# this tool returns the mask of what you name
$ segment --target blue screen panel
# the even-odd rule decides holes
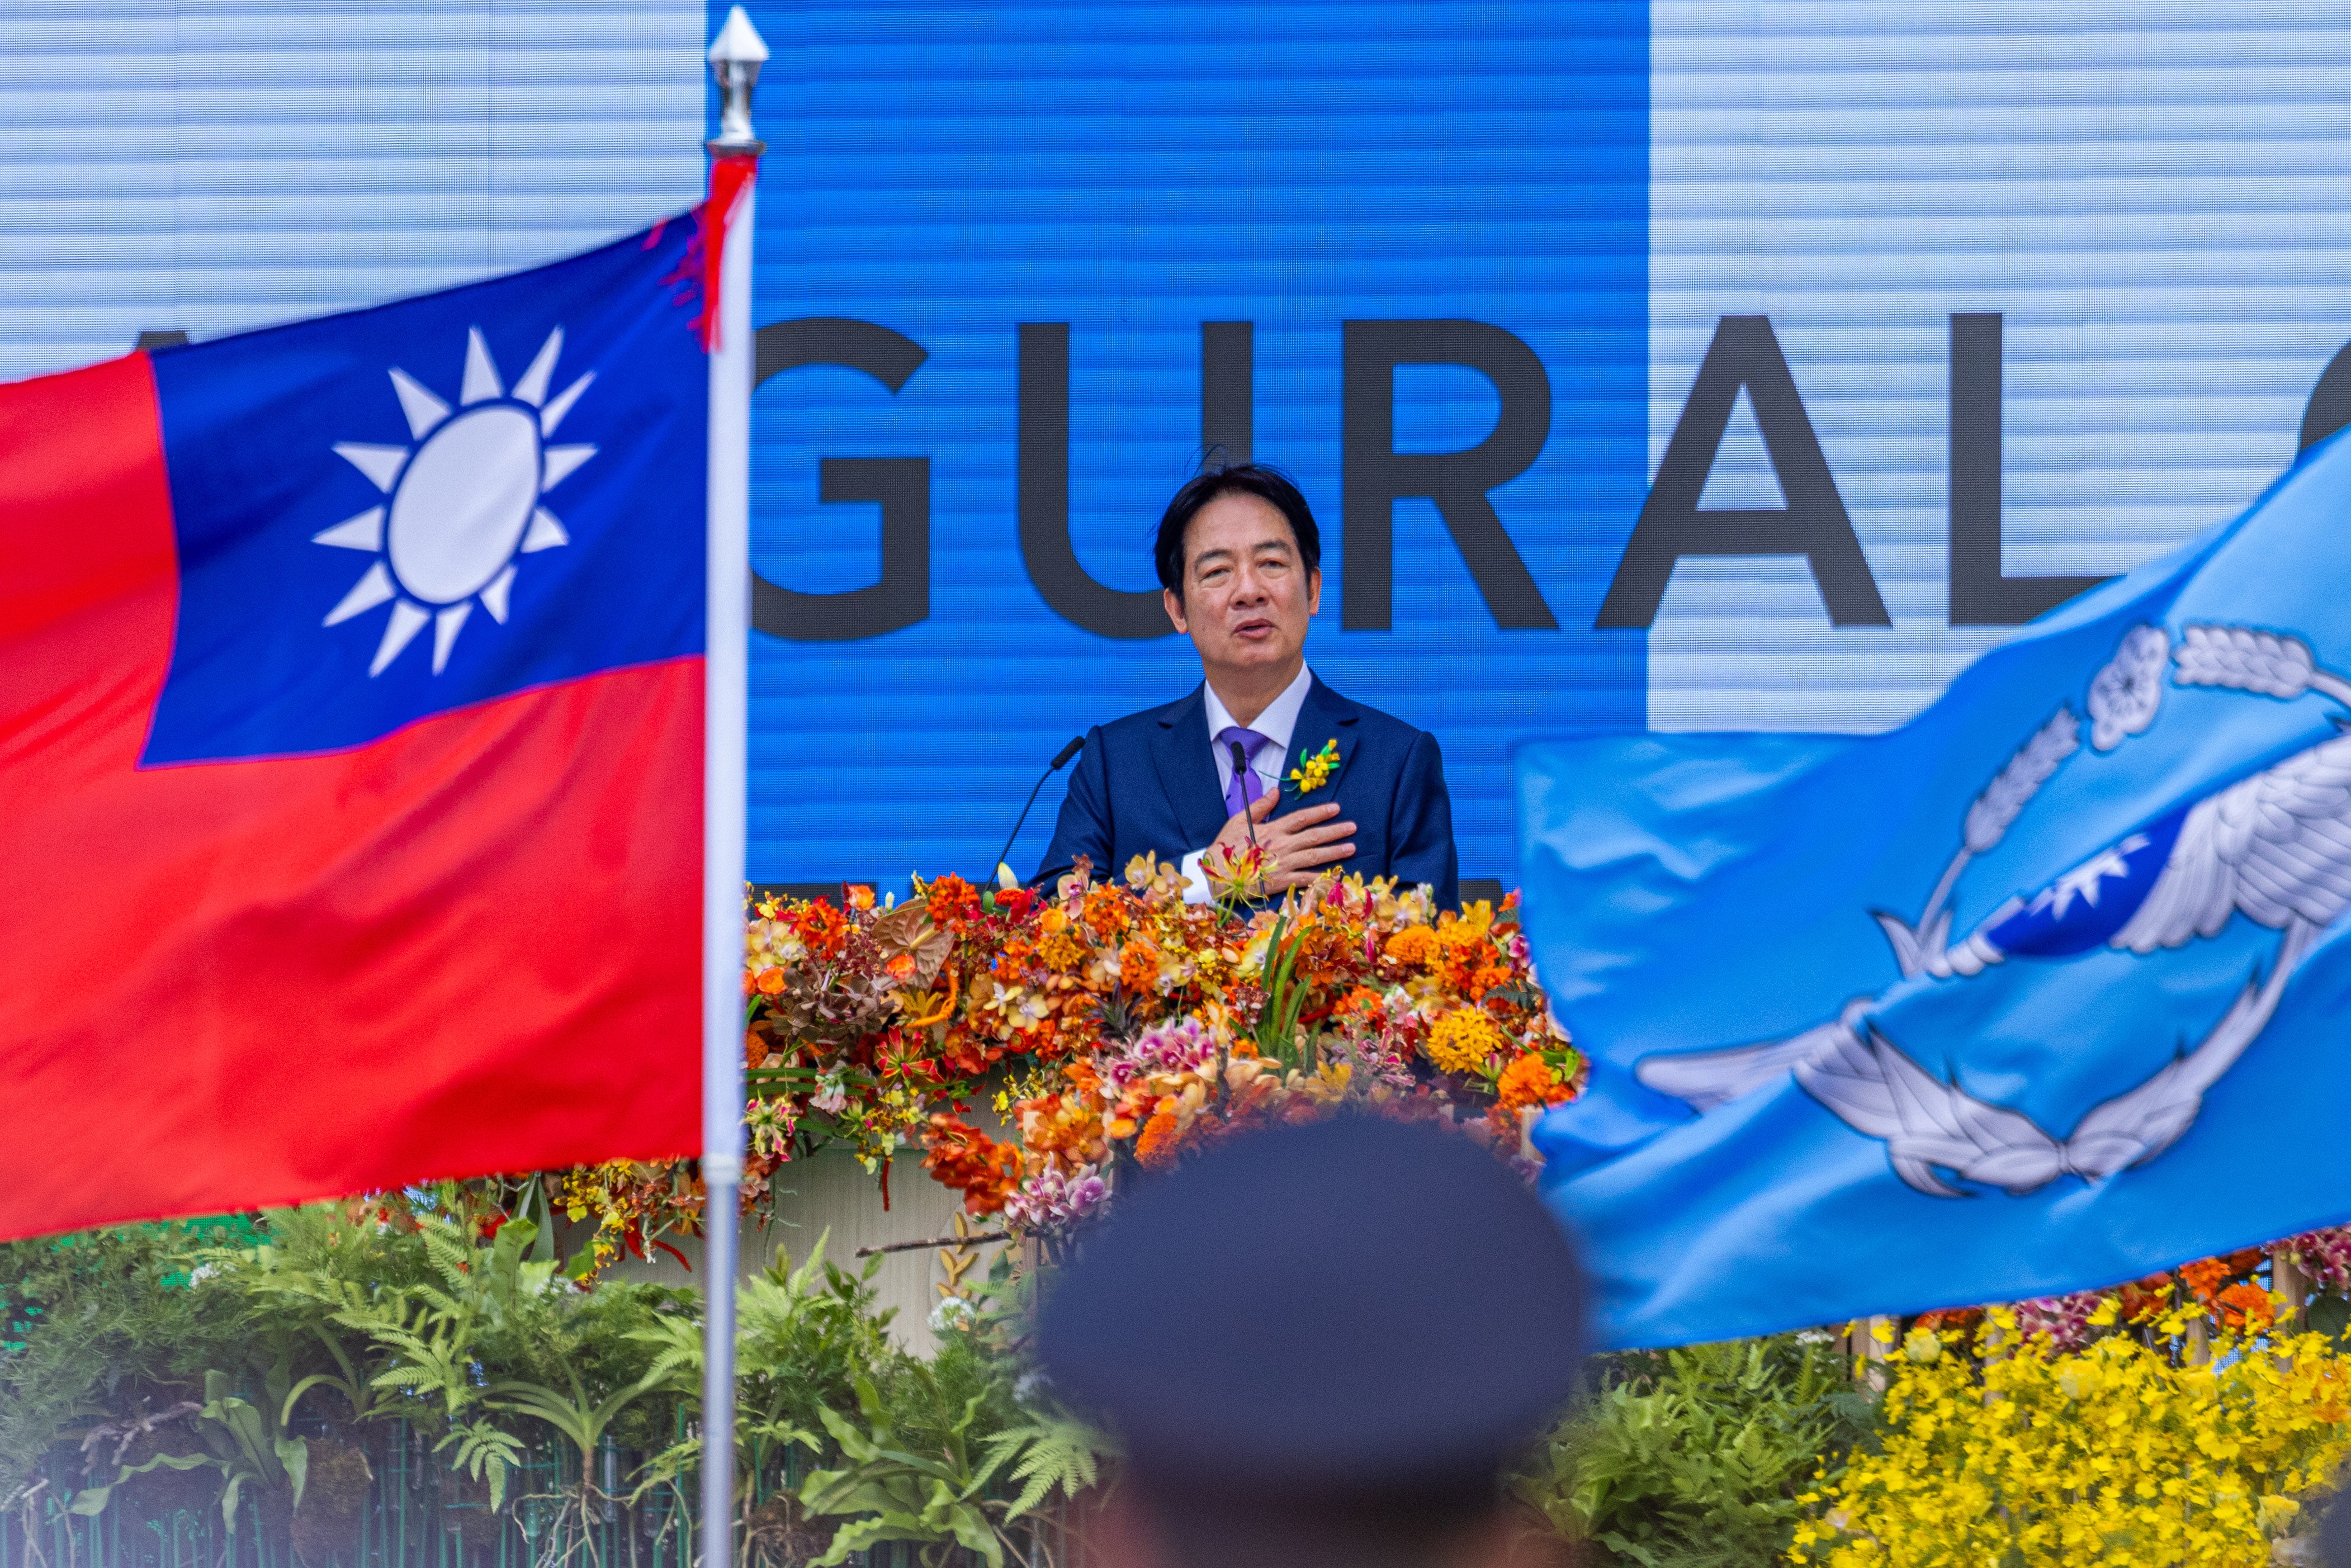
[[[1211,440],[1291,471],[1322,526],[1325,584],[1308,660],[1335,689],[1435,732],[1444,747],[1465,876],[1514,877],[1508,747],[1532,731],[1646,721],[1645,632],[1593,626],[1646,489],[1647,7],[1638,5],[1033,5],[988,7],[752,5],[775,55],[761,83],[757,304],[765,378],[754,398],[754,564],[762,580],[752,652],[750,875],[767,882],[986,872],[1040,768],[1069,736],[1187,691],[1200,677],[1189,643],[1149,629],[1150,529]],[[1055,780],[1011,857],[1032,870],[1060,800]]]

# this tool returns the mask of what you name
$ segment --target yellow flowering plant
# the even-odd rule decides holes
[[[1972,1345],[1915,1328],[1890,1359],[1878,1446],[1856,1451],[1802,1500],[1813,1512],[1798,1527],[1788,1562],[1833,1568],[1938,1568],[1942,1565],[2189,1564],[2248,1568],[2272,1561],[2273,1539],[2294,1529],[2305,1494],[2329,1484],[2351,1450],[2351,1364],[2335,1341],[2309,1332],[2244,1339],[2226,1331],[2199,1363],[2183,1334],[2204,1313],[2200,1303],[2171,1312],[2137,1333],[2112,1332],[2074,1351],[2061,1351],[2047,1334],[2021,1333],[2017,1312],[2002,1306],[1986,1312]],[[2117,1297],[2097,1310],[2098,1327],[2116,1327],[2122,1309]]]

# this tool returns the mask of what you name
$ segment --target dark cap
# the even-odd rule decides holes
[[[1331,1490],[1485,1479],[1558,1416],[1573,1391],[1583,1355],[1584,1285],[1569,1241],[1533,1195],[1482,1145],[1429,1126],[1355,1115],[1238,1138],[1120,1197],[1107,1220],[1046,1298],[1039,1337],[1043,1364],[1061,1395],[1120,1432],[1140,1476],[1212,1488]]]

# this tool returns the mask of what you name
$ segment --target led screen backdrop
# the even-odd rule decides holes
[[[989,867],[1036,773],[1070,736],[1195,686],[1198,662],[1161,611],[1148,546],[1160,508],[1210,444],[1283,465],[1299,478],[1323,529],[1325,585],[1308,658],[1334,688],[1437,732],[1445,749],[1466,873],[1505,876],[1510,862],[1510,743],[1541,724],[1644,722],[1644,635],[1592,625],[1640,504],[1646,460],[1646,11],[1624,5],[946,5],[901,11],[788,1],[753,11],[779,52],[761,97],[769,152],[759,215],[763,384],[755,398],[756,569],[752,775],[754,865],[810,876]],[[1013,860],[1025,873],[1045,846],[1059,788],[1041,803]]]
[[[1038,768],[1072,733],[1189,689],[1197,665],[1154,617],[1147,529],[1209,444],[1289,466],[1324,524],[1326,586],[1309,658],[1337,688],[1437,732],[1454,788],[1465,875],[1512,877],[1508,756],[1520,737],[1576,726],[1872,729],[1898,723],[2005,630],[2081,583],[2149,558],[2250,500],[2310,436],[2351,417],[2351,369],[2328,373],[2351,332],[2351,30],[2324,13],[2220,4],[1747,4],[914,5],[754,5],[775,53],[759,97],[770,152],[760,208],[751,875],[779,882],[987,869]],[[723,9],[680,0],[21,1],[0,33],[0,374],[28,374],[119,353],[144,330],[216,333],[380,299],[582,249],[695,199],[709,102],[699,52]],[[1013,857],[1033,865],[1060,796],[1055,783]]]

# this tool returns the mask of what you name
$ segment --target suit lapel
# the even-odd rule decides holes
[[[1159,778],[1188,847],[1206,847],[1222,828],[1228,815],[1217,786],[1206,717],[1205,685],[1186,700],[1161,711],[1154,749]],[[1116,876],[1123,868],[1105,868],[1107,874]]]
[[[1335,741],[1339,754],[1339,764],[1327,775],[1322,785],[1304,803],[1312,804],[1335,798],[1336,784],[1353,760],[1357,737],[1353,727],[1361,715],[1355,706],[1332,690],[1317,677],[1312,680],[1295,725],[1280,775],[1283,811],[1300,800],[1300,789],[1290,775],[1300,768],[1304,758],[1321,752],[1328,743]]]

